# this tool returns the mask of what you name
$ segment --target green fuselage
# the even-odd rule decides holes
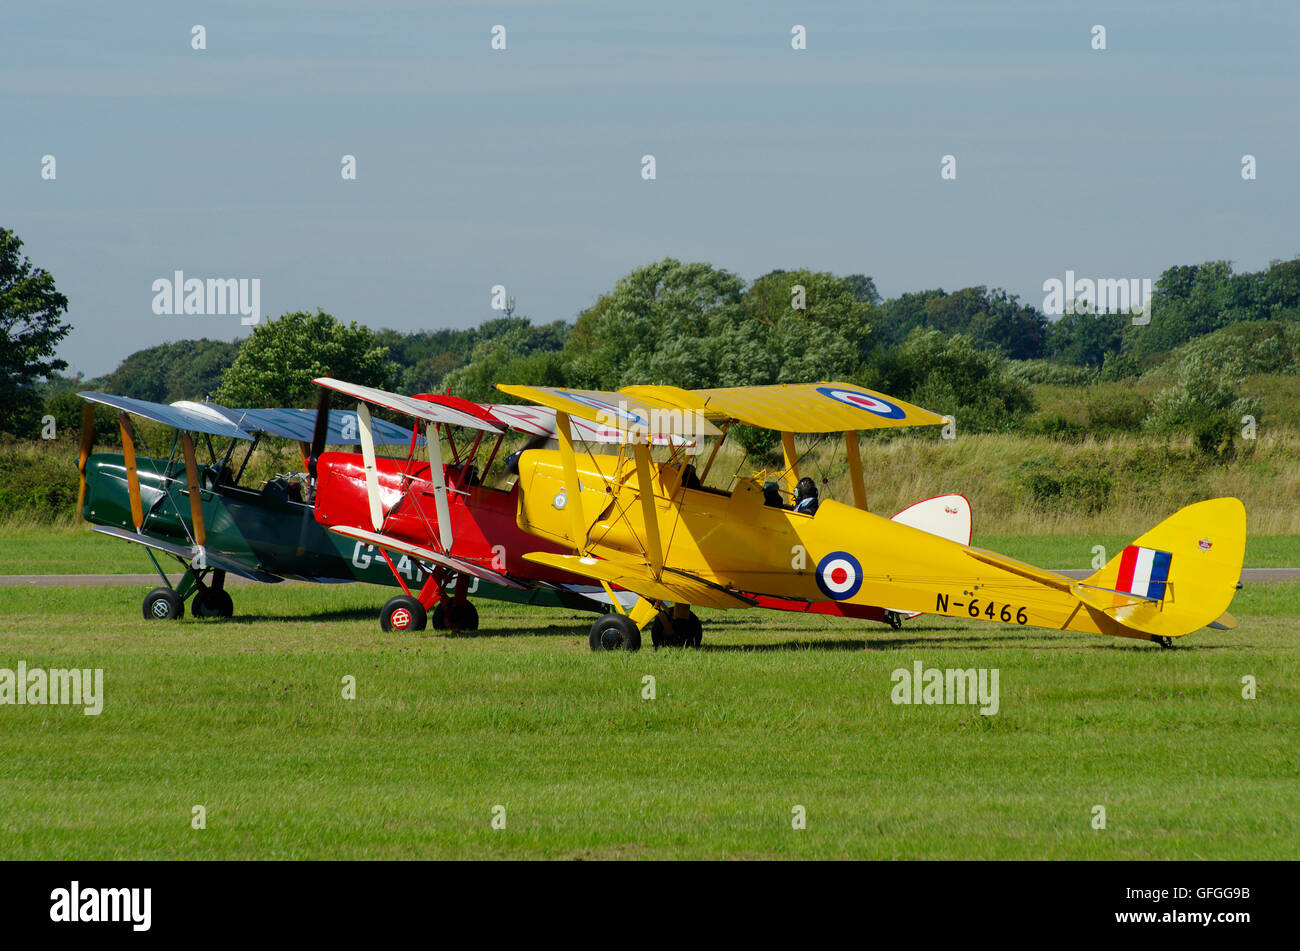
[[[289,578],[324,581],[354,581],[393,586],[399,584],[380,552],[373,546],[332,533],[315,521],[312,505],[292,495],[298,487],[277,478],[258,490],[215,480],[216,467],[199,466],[199,479],[207,552],[212,559],[224,558],[246,569]],[[137,457],[137,468],[144,519],[142,534],[177,546],[192,547],[191,507],[183,462]],[[134,531],[125,463],[122,454],[97,453],[90,456],[86,466],[86,491],[82,514],[89,523]],[[545,588],[519,592],[472,579],[466,593],[504,600],[559,606],[561,601]],[[404,556],[392,558],[394,566],[414,592],[428,577],[419,563]]]

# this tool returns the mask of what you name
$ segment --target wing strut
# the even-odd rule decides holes
[[[663,567],[663,560],[653,485],[651,480],[649,444],[638,441],[633,444],[639,492],[646,531],[646,550],[653,576],[658,581]]]
[[[182,443],[195,543],[201,547],[205,546],[206,535],[193,438],[191,432],[185,431],[182,435]]]
[[[450,552],[453,542],[447,492],[440,440],[436,423],[426,422],[426,445],[430,467],[430,480],[434,497],[440,542],[444,552]]]
[[[846,430],[844,434],[846,451],[848,460],[850,479],[852,486],[855,507],[864,511],[868,510],[862,467],[859,435],[856,430]]]
[[[143,516],[140,485],[137,468],[133,431],[127,413],[120,412],[120,427],[123,444],[124,467],[126,471],[132,519],[138,534],[143,523]]]
[[[383,514],[379,491],[375,449],[370,413],[364,401],[357,404],[358,426],[361,441],[364,469],[371,521],[373,530],[377,532],[382,529]]]
[[[88,459],[93,449],[94,437],[95,412],[93,403],[86,401],[83,405],[78,463],[79,477],[79,489],[76,518],[80,521],[83,517],[83,511],[86,489],[86,478],[85,473]]]
[[[570,513],[571,534],[575,549],[581,554],[586,554],[587,533],[581,497],[581,484],[578,477],[576,465],[576,457],[572,432],[568,413],[556,411],[556,431],[566,486],[566,507]]]
[[[794,499],[797,483],[799,478],[798,469],[798,460],[796,452],[793,432],[787,431],[781,431],[781,438],[785,469],[785,479],[790,498]]]

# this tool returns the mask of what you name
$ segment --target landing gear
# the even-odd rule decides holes
[[[430,626],[435,630],[473,631],[478,629],[479,623],[477,611],[473,604],[467,601],[458,604],[451,602],[449,609],[445,600],[435,605],[430,616]]]
[[[641,632],[633,621],[626,616],[618,614],[606,614],[599,618],[592,626],[589,638],[591,651],[621,650],[636,651],[641,647]]]
[[[393,597],[385,604],[380,615],[380,626],[384,632],[406,632],[423,630],[427,623],[427,613],[424,607],[416,598],[404,594]]]
[[[702,622],[692,611],[684,618],[673,618],[671,634],[661,614],[657,614],[652,622],[651,631],[652,644],[656,647],[699,647],[702,642]]]
[[[185,607],[183,599],[171,587],[158,587],[149,592],[145,597],[143,603],[143,617],[147,620],[167,620],[178,619],[184,616]]]
[[[233,614],[233,601],[230,595],[223,589],[209,587],[199,589],[195,594],[191,603],[191,612],[194,617],[203,618],[230,618]]]
[[[901,614],[895,611],[886,609],[884,613],[884,620],[892,629],[897,630],[901,629],[904,620]]]
[[[1166,636],[1154,636],[1153,639],[1162,649],[1173,649],[1173,638]]]

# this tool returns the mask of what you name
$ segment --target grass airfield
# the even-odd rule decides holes
[[[585,642],[590,616],[478,602],[482,628],[472,635],[383,635],[375,614],[390,590],[360,586],[248,586],[234,589],[236,617],[229,621],[145,622],[138,588],[0,588],[0,666],[104,668],[104,710],[97,718],[67,706],[0,706],[0,857],[16,858],[1272,858],[1300,858],[1300,584],[1248,585],[1235,600],[1236,632],[1200,631],[1166,652],[1147,643],[920,617],[897,631],[876,624],[764,612],[704,612],[705,649],[624,654],[592,655]],[[983,717],[974,706],[894,705],[892,671],[924,667],[998,668],[1000,711]],[[1257,699],[1242,699],[1245,675],[1257,678]],[[190,826],[195,805],[206,809],[206,829]],[[792,829],[795,806],[803,806],[807,828]],[[356,699],[344,699],[344,677],[356,678]],[[1105,807],[1106,829],[1092,828],[1098,805]],[[655,699],[644,699],[645,676],[655,677]],[[1077,538],[1083,564],[1092,541]]]

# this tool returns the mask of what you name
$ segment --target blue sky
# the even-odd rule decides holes
[[[1247,270],[1300,254],[1295,215],[1300,206],[1299,5],[1292,3],[675,3],[387,3],[381,2],[54,3],[0,4],[0,225],[16,230],[33,262],[51,271],[71,303],[61,356],[90,376],[109,371],[129,352],[171,339],[244,336],[238,317],[155,316],[151,282],[168,276],[260,278],[263,314],[320,307],[341,318],[407,330],[471,326],[491,317],[490,288],[501,283],[535,322],[572,318],[630,269],[666,256],[706,261],[752,279],[776,267],[870,274],[885,296],[932,287],[1001,286],[1040,306],[1043,281],[1074,269],[1080,276],[1155,277],[1167,266],[1224,258]],[[1242,154],[1258,158],[1258,180],[1241,180]],[[342,155],[357,156],[357,181],[340,178]],[[942,155],[957,157],[957,180],[940,180]],[[492,25],[506,26],[508,49],[490,50]],[[656,156],[657,180],[641,180],[641,155]],[[791,50],[792,25],[807,27],[807,50]],[[1092,25],[1106,26],[1107,50],[1090,49]],[[41,156],[56,156],[57,180],[41,180]],[[207,50],[191,50],[192,25],[206,26]]]

